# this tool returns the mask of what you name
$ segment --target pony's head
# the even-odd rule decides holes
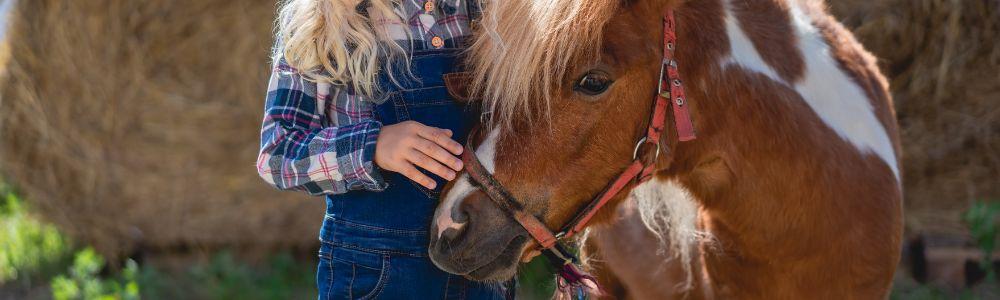
[[[482,23],[484,29],[470,50],[470,63],[473,74],[471,89],[482,102],[488,118],[469,141],[483,165],[526,211],[538,217],[551,229],[559,229],[608,184],[632,160],[637,140],[644,135],[653,104],[662,52],[662,12],[675,1],[608,1],[557,0],[553,1],[503,1],[491,3]],[[535,244],[528,232],[473,184],[467,174],[463,174],[444,191],[432,225],[430,255],[434,262],[444,270],[479,280],[502,280],[515,275],[517,263],[526,257]],[[664,135],[660,169],[669,164],[677,136],[669,132]],[[605,215],[628,194],[628,188],[601,211]]]

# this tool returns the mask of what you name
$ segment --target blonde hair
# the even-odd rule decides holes
[[[409,37],[408,28],[393,7],[400,0],[365,0],[369,3],[365,15],[356,8],[362,0],[285,0],[280,4],[276,36],[278,42],[274,52],[275,60],[283,58],[288,65],[298,70],[304,78],[310,81],[352,86],[357,95],[374,96],[379,92],[378,75],[383,66],[387,68],[386,72],[393,73],[389,69],[398,58],[405,56],[405,50],[391,38],[384,25],[399,24]]]
[[[618,7],[617,1],[567,0],[546,0],[542,1],[492,1],[481,22],[483,30],[469,49],[473,76],[471,89],[484,103],[484,110],[490,112],[493,125],[509,126],[513,120],[523,117],[530,122],[536,115],[532,112],[539,112],[547,118],[549,114],[551,97],[562,91],[562,81],[574,60],[597,57],[602,38],[603,29]]]

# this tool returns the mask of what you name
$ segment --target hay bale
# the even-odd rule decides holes
[[[1000,200],[1000,46],[1000,2],[993,0],[839,0],[830,2],[833,13],[855,32],[861,42],[879,58],[883,72],[889,77],[901,130],[903,145],[904,188],[907,227],[912,231],[941,234],[965,234],[958,215],[974,200]]]
[[[234,1],[228,0],[21,0],[15,5],[9,35],[10,57],[0,88],[0,167],[7,180],[12,182],[33,202],[39,214],[107,255],[118,255],[139,245],[154,249],[234,247],[245,250],[314,245],[323,210],[322,199],[274,191],[255,176],[254,163],[259,143],[259,130],[269,65],[270,32],[276,6],[273,0]]]

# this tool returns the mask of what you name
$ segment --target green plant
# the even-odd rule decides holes
[[[124,268],[118,278],[99,278],[99,273],[105,266],[105,260],[90,247],[79,252],[75,256],[73,264],[68,271],[69,275],[61,275],[54,278],[51,283],[53,298],[57,300],[72,299],[98,299],[103,300],[120,299],[124,300],[139,299],[139,285],[136,280],[139,270],[138,265],[132,260],[128,260]]]
[[[977,245],[982,252],[983,256],[980,262],[980,268],[986,272],[988,282],[995,282],[997,278],[992,261],[992,254],[995,249],[998,231],[997,220],[998,213],[1000,213],[1000,203],[977,201],[964,213],[963,220],[969,228],[970,234]]]
[[[31,216],[19,197],[8,188],[0,186],[0,285],[17,280],[29,285],[32,280],[58,272],[59,266],[68,262],[71,252],[69,241],[54,226],[40,222]]]

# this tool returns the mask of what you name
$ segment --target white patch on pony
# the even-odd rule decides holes
[[[873,153],[882,159],[891,169],[898,180],[899,174],[894,147],[885,128],[876,116],[869,99],[859,86],[846,75],[832,55],[830,47],[812,21],[801,9],[798,2],[792,1],[790,7],[793,27],[799,40],[799,47],[804,55],[807,71],[802,81],[796,84],[796,89],[823,121],[843,138],[849,141],[863,153]]]
[[[899,174],[894,148],[886,130],[879,121],[868,98],[858,85],[840,69],[839,64],[833,57],[829,45],[807,15],[801,9],[796,1],[789,1],[792,22],[798,42],[798,47],[803,55],[807,72],[801,82],[789,83],[781,78],[770,65],[765,62],[734,16],[727,2],[726,7],[726,20],[727,34],[731,46],[730,57],[723,62],[725,66],[737,65],[747,70],[766,75],[777,82],[792,86],[822,120],[841,137],[852,144],[862,153],[874,153],[888,165],[898,180]]]
[[[475,189],[471,184],[469,180],[468,175],[463,173],[457,180],[454,185],[448,193],[442,204],[436,212],[435,221],[439,240],[446,229],[451,229],[459,230],[466,224],[455,222],[451,215],[454,208],[458,204],[460,200],[472,193]]]
[[[731,49],[729,58],[725,60],[725,66],[737,65],[745,69],[765,75],[777,82],[787,84],[770,65],[765,62],[750,39],[743,30],[738,21],[734,16],[729,6],[728,2],[725,2],[725,18],[726,30]]]
[[[500,131],[497,129],[493,129],[487,136],[483,142],[476,150],[476,154],[479,159],[486,170],[491,173],[495,173],[495,163],[496,145]]]
[[[452,214],[453,209],[464,199],[477,189],[471,183],[467,173],[463,173],[457,178],[455,183],[444,199],[440,207],[436,210],[435,217],[435,223],[439,239],[447,228],[459,230],[466,224],[454,221]],[[500,130],[494,129],[488,135],[481,145],[476,150],[476,154],[485,169],[491,173],[495,172],[495,159],[496,145]]]
[[[674,181],[662,180],[654,179],[635,187],[629,196],[634,200],[642,222],[648,229],[655,233],[660,242],[660,250],[669,253],[674,259],[678,259],[688,277],[680,288],[689,289],[693,286],[693,261],[696,250],[700,242],[708,242],[712,241],[711,234],[698,230],[699,206],[687,190]]]

